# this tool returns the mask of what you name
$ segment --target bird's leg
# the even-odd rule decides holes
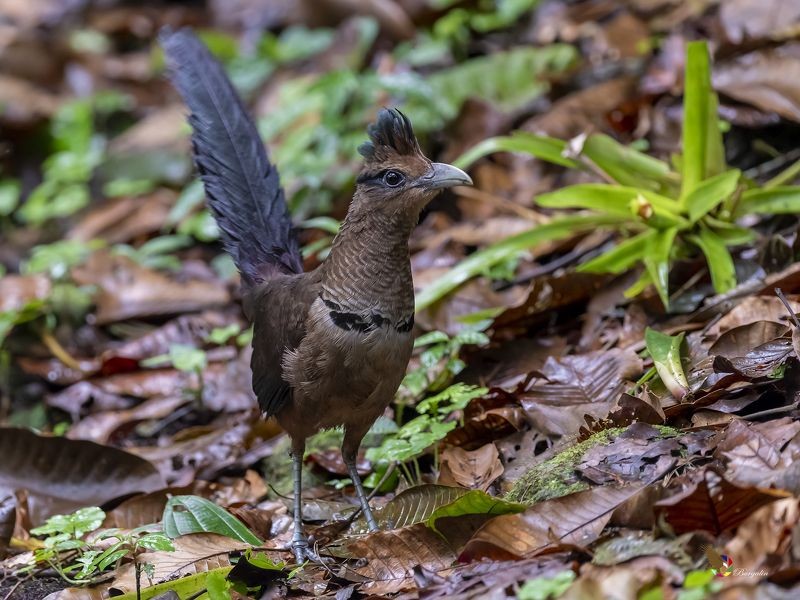
[[[365,431],[354,434],[349,429],[345,431],[344,441],[342,447],[342,457],[354,486],[364,515],[370,531],[375,532],[379,530],[377,523],[372,513],[359,475],[356,466],[356,460],[359,447]]]
[[[302,511],[302,467],[305,448],[305,439],[300,440],[293,440],[291,454],[293,473],[294,495],[294,532],[292,540],[292,548],[298,565],[303,563],[309,555],[308,540],[303,532]]]

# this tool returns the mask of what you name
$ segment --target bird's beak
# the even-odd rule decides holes
[[[422,179],[421,183],[425,188],[433,190],[462,185],[473,185],[472,179],[462,170],[454,166],[443,163],[432,163],[432,168],[428,175]]]

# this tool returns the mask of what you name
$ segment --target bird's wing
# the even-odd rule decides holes
[[[286,351],[297,349],[306,334],[306,322],[311,305],[319,295],[320,285],[319,271],[296,276],[288,276],[270,280],[256,293],[253,304],[254,340],[251,366],[253,373],[253,388],[262,411],[268,416],[273,415],[280,411],[291,399],[291,388],[283,376],[283,359]]]

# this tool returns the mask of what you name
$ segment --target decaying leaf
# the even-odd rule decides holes
[[[439,483],[445,485],[458,485],[466,488],[486,491],[493,481],[503,473],[503,469],[496,446],[492,444],[487,444],[475,450],[469,451],[457,447],[447,448],[443,450],[440,457],[441,471],[439,477]]]
[[[376,594],[385,594],[415,587],[414,578],[415,569],[421,568],[430,571],[438,571],[449,567],[455,559],[455,553],[439,535],[421,523],[407,527],[369,534],[347,542],[345,547],[349,556],[367,560],[366,566],[355,569],[355,573],[366,581],[361,589]]]
[[[621,487],[600,487],[536,504],[521,514],[497,516],[480,528],[462,551],[459,560],[478,560],[482,558],[509,559],[535,555],[560,546],[586,546],[598,537],[610,519],[615,509],[641,491],[641,486],[634,485]]]
[[[40,436],[27,430],[11,428],[0,428],[0,454],[4,457],[0,464],[0,488],[8,490],[27,490],[31,520],[36,526],[50,515],[72,511],[80,507],[100,505],[110,500],[138,492],[149,492],[164,486],[163,479],[150,462],[127,452],[92,442],[55,437]]]
[[[623,390],[625,380],[639,374],[642,368],[642,362],[632,350],[611,350],[555,359],[549,358],[540,372],[541,378],[534,381],[520,397],[523,406],[529,419],[539,431],[559,435],[575,434],[584,423],[584,414],[602,419],[608,412],[611,404]]]
[[[788,493],[776,490],[735,486],[712,469],[705,469],[689,474],[685,479],[685,487],[677,493],[656,503],[656,509],[676,533],[680,534],[700,530],[719,534],[735,527],[745,520],[751,513],[763,506],[787,497]]]

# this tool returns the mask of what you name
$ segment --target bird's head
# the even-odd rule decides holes
[[[442,189],[459,185],[472,185],[472,180],[465,172],[449,164],[431,162],[421,151],[408,118],[397,109],[381,109],[375,122],[368,127],[369,141],[359,146],[359,151],[366,161],[357,179],[357,194],[363,202],[368,202],[371,210],[380,210],[395,214],[402,213],[416,217],[421,209]]]

